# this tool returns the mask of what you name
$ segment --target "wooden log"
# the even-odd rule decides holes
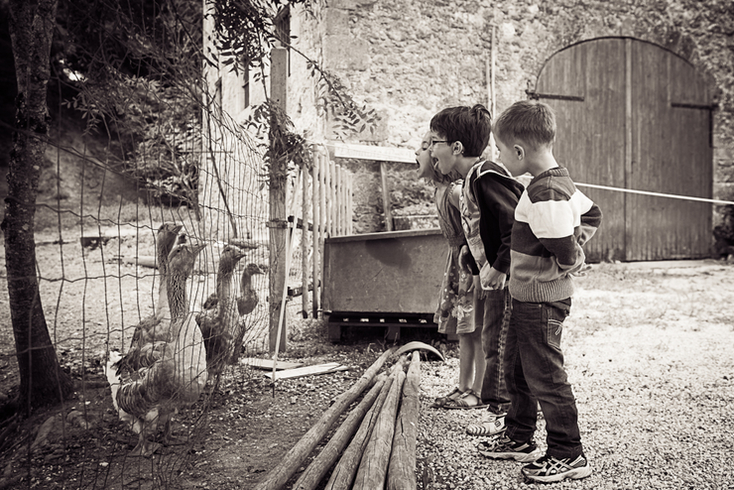
[[[374,379],[384,363],[392,354],[396,348],[391,348],[383,353],[365,372],[359,380],[348,390],[339,397],[324,413],[321,417],[283,458],[280,464],[273,468],[257,486],[255,490],[270,490],[281,489],[284,485],[297,470],[315,447],[329,430],[342,413]]]
[[[352,437],[359,427],[366,413],[371,409],[382,390],[387,378],[385,375],[380,375],[376,383],[359,404],[352,411],[319,454],[311,463],[299,478],[291,490],[313,490],[318,485],[346,447]]]
[[[348,490],[352,488],[352,484],[360,464],[365,449],[379,417],[384,402],[391,391],[391,387],[397,376],[397,371],[403,369],[396,364],[393,368],[391,373],[384,385],[377,399],[362,421],[360,427],[334,469],[329,480],[323,490]]]
[[[405,378],[405,374],[401,368],[397,373],[397,377],[383,406],[361,461],[354,484],[354,488],[376,490],[382,490],[384,486],[392,447],[392,443],[395,430],[396,418],[400,396]]]
[[[416,446],[419,415],[420,354],[418,351],[413,351],[410,365],[403,388],[403,395],[394,435],[392,451],[388,468],[387,485],[387,490],[415,490],[417,486],[415,470],[416,466]]]

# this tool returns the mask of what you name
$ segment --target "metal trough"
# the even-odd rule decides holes
[[[325,240],[323,306],[329,329],[329,337],[333,342],[341,339],[342,327],[387,327],[387,338],[398,339],[401,327],[436,327],[433,318],[448,251],[447,243],[440,230],[436,229],[411,230],[333,237]]]

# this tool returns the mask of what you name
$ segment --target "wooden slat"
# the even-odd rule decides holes
[[[312,375],[322,374],[326,374],[335,372],[348,370],[348,367],[340,365],[339,363],[327,363],[290,369],[276,373],[275,380],[288,379]],[[273,372],[265,373],[266,377],[273,379]]]
[[[240,359],[239,363],[244,365],[248,365],[254,368],[259,369],[272,370],[274,366],[274,361],[271,359],[249,358]],[[278,361],[276,369],[283,370],[292,369],[301,367],[303,363],[296,362],[292,362]]]
[[[312,299],[312,316],[314,319],[318,318],[318,310],[320,302],[320,296],[318,293],[317,278],[320,279],[319,273],[322,262],[322,250],[320,246],[320,184],[320,151],[317,151],[314,158],[314,165],[312,169],[312,217],[313,223],[312,246],[312,277],[314,288]]]
[[[301,310],[304,318],[306,318],[308,313],[308,292],[309,276],[310,272],[308,266],[308,235],[305,226],[302,230],[300,243],[301,247],[301,287],[303,292],[302,299]],[[302,211],[303,223],[308,223],[310,219],[310,207],[311,201],[308,197],[309,185],[309,173],[304,171],[302,185]]]
[[[334,144],[334,154],[335,158],[359,159],[380,162],[391,162],[415,164],[416,160],[413,150],[402,148],[383,147],[352,144]]]

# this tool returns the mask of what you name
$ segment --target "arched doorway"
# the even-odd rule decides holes
[[[690,63],[673,53],[651,43],[629,38],[599,38],[569,46],[551,56],[542,68],[532,97],[543,100],[556,111],[558,130],[554,153],[560,164],[568,167],[575,182],[677,195],[711,198],[713,183],[711,128],[711,101],[706,84]],[[712,204],[667,198],[579,187],[603,209],[604,221],[597,235],[586,247],[589,260],[656,260],[705,257],[710,256]]]

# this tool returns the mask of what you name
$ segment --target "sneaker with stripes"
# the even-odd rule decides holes
[[[477,447],[480,454],[493,459],[513,459],[520,462],[533,462],[541,456],[542,452],[532,440],[525,442],[517,442],[508,437],[503,434],[500,434],[485,441],[480,442]]]
[[[491,421],[488,421],[481,424],[474,424],[467,426],[466,433],[471,436],[492,436],[504,432],[506,428],[505,421],[505,417],[501,416]]]
[[[587,477],[591,474],[592,470],[587,460],[583,454],[575,458],[565,458],[559,459],[547,454],[536,461],[523,467],[522,474],[527,478],[531,480],[546,483],[559,482],[567,478],[574,479],[579,479]]]

